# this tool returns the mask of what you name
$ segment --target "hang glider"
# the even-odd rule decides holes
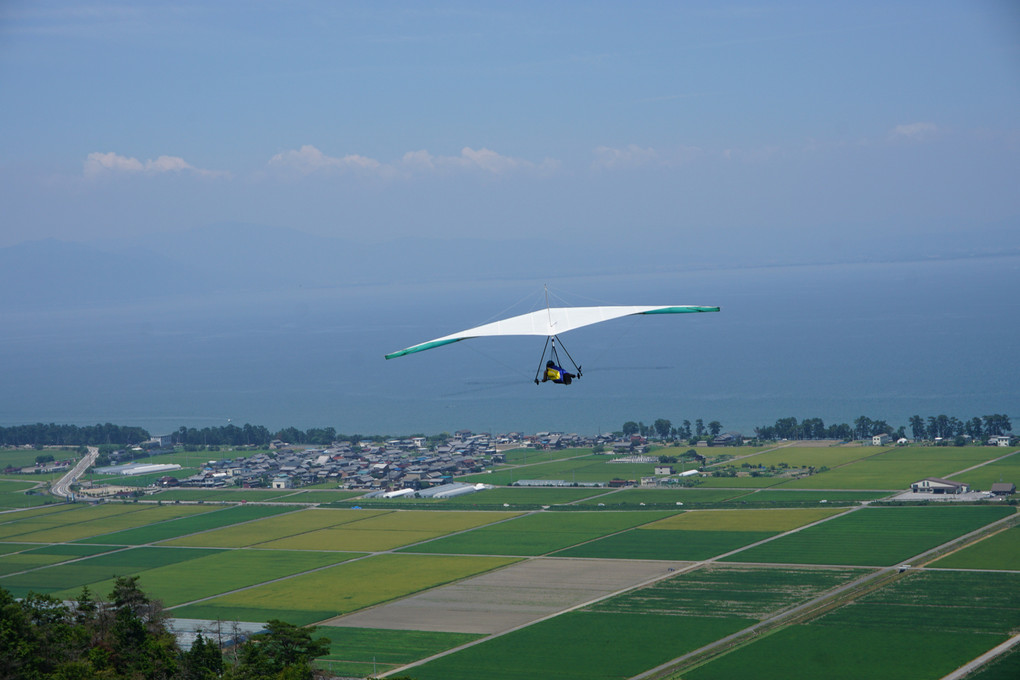
[[[720,307],[685,305],[666,306],[621,306],[549,307],[525,314],[490,323],[431,340],[385,355],[386,360],[427,350],[472,338],[510,335],[543,336],[554,339],[560,334],[586,326],[631,315],[676,314],[685,313],[718,312]]]

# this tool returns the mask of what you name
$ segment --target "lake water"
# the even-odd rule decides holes
[[[270,295],[221,295],[141,306],[7,314],[0,332],[0,424],[113,422],[165,433],[178,427],[252,423],[278,427],[334,426],[341,433],[401,434],[461,429],[595,432],[617,430],[626,420],[720,420],[725,429],[746,432],[782,417],[822,417],[826,423],[849,422],[862,414],[904,426],[911,414],[965,417],[995,413],[1020,416],[1020,372],[1017,351],[1020,323],[1020,257],[915,262],[643,273],[637,256],[633,275],[591,276],[548,281],[554,305],[623,304],[698,304],[722,306],[721,314],[632,317],[565,334],[566,347],[584,369],[584,377],[569,387],[533,383],[543,343],[539,338],[476,339],[389,361],[382,354],[544,304],[541,281],[501,281],[317,290],[295,289]]]

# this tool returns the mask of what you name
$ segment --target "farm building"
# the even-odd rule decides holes
[[[654,467],[654,475],[670,475],[674,474],[674,468],[669,465],[662,465]]]
[[[1016,493],[1016,488],[1014,483],[1002,482],[996,482],[998,483],[993,483],[990,491],[993,495],[1000,496],[1012,495]]]
[[[877,435],[872,436],[872,445],[877,446],[884,446],[888,445],[891,441],[891,436],[885,433]]]
[[[271,485],[273,489],[289,489],[293,487],[292,479],[287,475],[280,475],[273,478]]]
[[[911,485],[912,492],[917,493],[948,494],[961,494],[969,491],[969,485],[951,480],[930,477],[922,480]]]

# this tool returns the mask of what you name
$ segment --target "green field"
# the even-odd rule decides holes
[[[243,524],[230,526],[198,534],[168,540],[163,544],[174,546],[218,547],[230,548],[247,547],[316,530],[364,519],[387,512],[378,510],[313,509],[300,510],[282,515]]]
[[[531,556],[540,555],[666,517],[668,513],[647,511],[625,512],[602,511],[561,513],[543,512],[528,515],[509,521],[453,536],[434,540],[405,550],[410,552],[491,555],[512,555]]]
[[[736,616],[758,620],[763,620],[779,611],[808,600],[822,593],[866,574],[868,570],[845,568],[768,568],[715,565],[682,574],[588,607],[586,611],[667,614],[675,616]]]
[[[1005,635],[1020,626],[1020,573],[924,570],[908,572],[906,576],[850,604],[835,610],[817,620],[814,625],[843,627],[847,626],[933,632],[953,632],[958,634]]]
[[[292,492],[288,490],[256,489],[196,489],[184,488],[180,489],[170,488],[153,495],[153,499],[167,501],[237,502],[238,503],[246,501],[253,502],[273,501]]]
[[[812,522],[827,518],[841,511],[840,509],[806,509],[734,510],[707,510],[684,512],[645,525],[639,528],[588,542],[556,552],[555,556],[614,559],[703,560],[723,554]]]
[[[147,527],[158,523],[207,512],[208,508],[192,505],[172,505],[160,506],[131,504],[122,506],[126,511],[111,515],[55,526],[33,532],[18,535],[17,540],[27,542],[54,543],[74,541],[138,527]]]
[[[63,504],[10,514],[11,520],[0,524],[0,540],[24,540],[20,537],[35,536],[40,540],[30,542],[54,542],[71,539],[57,536],[87,536],[97,532],[114,530],[106,527],[115,527],[116,517],[138,512],[148,507],[143,505],[118,503],[91,506],[79,504]],[[109,525],[103,524],[109,520]]]
[[[872,565],[878,566],[893,565],[1015,512],[1012,508],[989,506],[957,506],[946,505],[931,507],[907,507],[863,508],[831,520],[776,539],[765,544],[748,549],[725,559],[736,562],[757,562],[813,564]]]
[[[698,668],[674,676],[686,680],[732,680],[736,678],[754,678],[758,680],[788,680],[792,678],[824,678],[828,680],[904,680],[936,680],[987,650],[995,641],[977,635],[962,636],[947,632],[915,631],[903,630],[892,636],[887,630],[858,628],[838,632],[822,626],[798,625],[783,629]]]
[[[1012,449],[1001,449],[1007,452],[1006,457],[1001,460],[994,461],[973,470],[954,476],[953,480],[965,482],[975,489],[989,490],[994,482],[1011,482],[1020,487],[1020,452],[1011,452]]]
[[[763,476],[757,477],[748,476],[726,477],[703,476],[698,478],[700,488],[734,489],[739,490],[747,490],[772,487],[789,481],[788,478]],[[709,468],[710,472],[716,468]]]
[[[790,626],[679,676],[687,680],[709,680],[748,677],[779,680],[794,677],[818,677],[842,679],[870,678],[896,680],[902,678],[939,679],[1004,640],[1020,623],[1020,574],[928,572],[915,573],[805,625]]]
[[[463,531],[487,524],[514,517],[512,513],[421,511],[410,510],[385,513],[330,527],[306,532],[272,541],[260,543],[259,547],[295,550],[338,550],[376,552],[424,541],[450,533]]]
[[[775,532],[652,530],[640,528],[588,542],[552,553],[557,557],[599,558],[606,559],[645,559],[691,561],[708,559],[774,536]]]
[[[9,466],[18,467],[34,466],[37,457],[41,455],[52,455],[55,460],[76,460],[80,458],[76,451],[76,447],[70,447],[66,449],[53,449],[37,450],[33,448],[22,448],[14,449],[0,448],[0,470]]]
[[[593,506],[601,503],[607,507],[648,505],[653,506],[675,506],[679,503],[685,505],[714,504],[748,494],[747,490],[721,489],[713,489],[694,487],[679,487],[671,489],[643,489],[631,488],[616,490],[602,489],[599,496],[583,501],[577,505]]]
[[[465,510],[536,510],[548,506],[567,504],[607,492],[605,488],[555,487],[494,487],[480,492],[444,499],[415,498],[373,499],[354,498],[338,504],[341,508],[357,506],[384,509]]]
[[[817,469],[823,467],[833,468],[891,450],[889,447],[853,446],[806,447],[790,446],[769,451],[733,462],[738,469],[742,463],[765,467],[778,466],[783,463],[792,468],[806,468],[812,466]]]
[[[558,563],[595,574],[615,566],[594,560],[661,560],[661,581],[522,628],[399,674],[417,678],[475,678],[480,672],[498,678],[628,678],[869,573],[868,568],[893,565],[1016,512],[1007,503],[840,506],[885,495],[881,492],[735,488],[622,489],[572,488],[496,488],[451,501],[487,498],[483,511],[450,511],[447,503],[422,501],[428,509],[410,509],[396,501],[380,510],[288,505],[301,498],[317,503],[351,495],[330,490],[278,492],[273,504],[64,504],[0,513],[0,585],[19,598],[32,591],[72,600],[86,584],[95,595],[106,596],[116,576],[137,576],[145,593],[166,603],[174,617],[309,624],[420,592],[533,557],[584,558]],[[891,582],[816,619],[771,632],[675,678],[774,677],[936,678],[1020,629],[1020,526],[989,535],[918,570],[890,574]],[[380,674],[476,639],[478,635],[329,627],[316,632],[332,639],[331,653],[317,664],[339,675]],[[964,466],[995,451],[990,448],[911,450]],[[574,462],[592,465],[587,455],[580,460],[543,462],[540,466]],[[508,592],[511,608],[528,601]],[[691,563],[734,554],[704,567]],[[872,463],[874,458],[847,463],[843,469]],[[791,503],[792,507],[758,507],[758,503]],[[875,457],[907,455],[901,448]],[[987,466],[1011,467],[1013,458]],[[889,459],[896,470],[904,461]]]
[[[994,659],[974,674],[967,676],[967,680],[1016,680],[1020,675],[1020,646],[1013,646],[1009,651]]]
[[[550,487],[546,488],[522,487],[502,488],[498,487],[476,493],[451,499],[460,504],[470,505],[475,503],[487,506],[500,506],[505,503],[511,506],[518,505],[531,507],[569,503],[587,498],[606,492],[603,488]]]
[[[25,508],[60,502],[60,500],[50,495],[47,490],[48,486],[39,487],[35,493],[25,493],[30,490],[35,489],[38,485],[37,481],[21,480],[12,480],[2,479],[0,483],[0,510],[18,508]]]
[[[617,456],[589,454],[575,458],[519,467],[503,467],[488,473],[469,475],[459,479],[474,483],[479,482],[501,486],[505,486],[522,479],[561,480],[572,482],[600,482],[607,483],[613,479],[636,479],[653,474],[655,463],[611,463]]]
[[[802,479],[794,480],[783,485],[787,488],[802,488],[894,490],[908,489],[911,483],[927,477],[944,477],[1003,455],[999,447],[899,447],[882,454]]]
[[[728,502],[727,505],[742,505],[755,506],[771,504],[780,505],[788,504],[793,505],[818,504],[822,502],[845,504],[881,499],[890,496],[888,492],[814,490],[809,488],[805,490],[778,488],[771,488],[758,490],[737,497]]]
[[[332,503],[362,495],[362,491],[347,491],[346,490],[296,490],[274,498],[272,502],[285,503]]]
[[[417,680],[476,680],[482,675],[493,680],[534,680],[538,678],[555,678],[559,680],[623,680],[742,628],[750,623],[750,619],[619,613],[571,612],[527,627],[411,669],[406,673]]]
[[[507,464],[516,465],[527,465],[583,456],[591,456],[593,451],[589,448],[577,448],[554,450],[538,450],[527,448],[509,450],[505,454]]]
[[[963,549],[952,553],[927,566],[942,568],[987,569],[1020,571],[1020,526],[1015,526],[1006,530],[984,538],[978,542]]]
[[[247,506],[207,507],[208,512],[163,522],[153,525],[104,534],[95,537],[80,539],[78,543],[100,543],[118,545],[142,545],[232,525],[282,514],[295,509],[284,506],[247,505]]]
[[[656,530],[761,531],[779,533],[825,519],[846,511],[841,508],[823,508],[805,509],[728,510],[703,510],[691,511],[669,517],[647,525],[646,529]]]
[[[169,607],[308,571],[339,563],[360,556],[354,553],[303,552],[256,550],[206,551],[191,552],[192,558],[136,571],[131,574],[140,576],[139,584],[149,596],[162,600]],[[104,593],[112,591],[114,583],[112,577],[101,581],[87,583],[93,592]],[[79,590],[79,586],[55,593],[58,598],[73,599]],[[168,554],[178,549],[156,548]]]
[[[482,636],[474,634],[319,626],[314,633],[312,638],[327,637],[331,643],[329,654],[317,660],[316,666],[337,675],[359,677],[372,676],[466,643]]]
[[[172,611],[178,617],[249,621],[265,621],[275,617],[296,624],[310,624],[500,567],[516,561],[510,558],[384,554],[346,563],[212,599],[197,605],[188,605]]]
[[[0,578],[0,585],[10,591],[17,597],[23,597],[30,591],[47,594],[62,591],[77,593],[83,585],[100,582],[118,576],[134,575],[142,571],[194,559],[208,555],[210,551],[195,549],[181,549],[171,550],[152,547],[141,547],[124,550],[109,551],[97,556],[69,563],[40,568],[30,572]]]
[[[109,551],[109,547],[64,545],[55,545],[39,547],[33,544],[10,544],[2,547],[21,549],[21,552],[7,551],[0,558],[0,576],[38,568],[98,554]]]

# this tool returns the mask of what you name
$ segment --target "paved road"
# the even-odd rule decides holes
[[[70,486],[75,483],[80,476],[94,463],[99,454],[99,447],[88,447],[88,453],[69,471],[56,482],[50,489],[51,494],[65,498],[69,498],[71,495]]]

